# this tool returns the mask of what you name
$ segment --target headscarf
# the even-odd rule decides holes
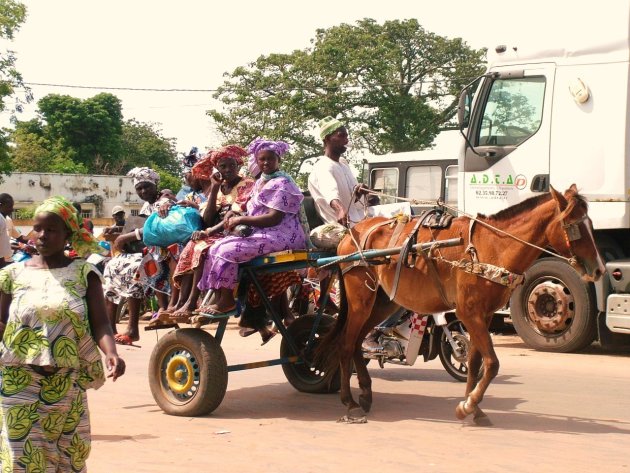
[[[69,240],[71,246],[81,258],[93,253],[98,253],[99,249],[98,242],[94,237],[83,225],[83,219],[71,202],[60,196],[55,196],[47,199],[35,210],[34,215],[46,212],[53,213],[59,216],[64,222],[71,233]]]
[[[191,172],[193,177],[197,179],[210,180],[215,168],[214,163],[210,157],[210,155],[208,155],[197,162],[192,168]]]
[[[257,163],[256,157],[253,155],[251,155],[248,160],[248,171],[253,178],[259,177],[257,176],[262,173]]]
[[[261,138],[256,138],[248,147],[249,154],[250,152],[255,158],[257,154],[262,151],[271,151],[279,157],[281,157],[288,152],[290,148],[289,144],[283,141],[274,141]]]
[[[319,134],[321,139],[324,140],[328,136],[340,128],[344,126],[339,120],[330,116],[328,116],[323,119],[319,121]]]
[[[210,159],[213,166],[216,167],[220,159],[229,158],[235,159],[238,165],[242,166],[244,163],[243,158],[248,155],[247,151],[241,147],[237,145],[228,145],[220,148],[210,153],[209,159]]]
[[[259,175],[261,172],[256,160],[256,155],[261,151],[271,151],[280,157],[287,153],[290,148],[288,143],[281,141],[274,141],[261,138],[257,138],[252,141],[248,147],[248,150],[251,155],[248,161],[248,170],[251,175],[255,177]]]
[[[149,182],[157,186],[159,182],[160,178],[159,174],[151,168],[145,167],[135,167],[128,172],[126,175],[133,178],[133,183],[134,187],[138,184],[142,182]]]

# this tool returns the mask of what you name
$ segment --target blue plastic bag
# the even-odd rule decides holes
[[[202,219],[197,209],[189,207],[183,207],[175,205],[170,210],[168,214],[165,218],[161,218],[156,212],[152,213],[146,220],[143,229],[143,240],[146,245],[155,246],[166,247],[174,243],[186,243],[190,238],[192,233],[202,228]]]

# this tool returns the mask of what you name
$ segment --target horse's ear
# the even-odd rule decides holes
[[[552,196],[556,201],[559,205],[560,211],[562,211],[567,207],[568,203],[566,199],[563,195],[550,185],[550,192]]]

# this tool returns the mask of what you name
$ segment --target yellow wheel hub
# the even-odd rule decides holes
[[[183,394],[189,391],[194,382],[194,376],[193,367],[190,361],[187,357],[180,355],[176,355],[168,361],[166,369],[166,380],[170,389],[177,394]]]

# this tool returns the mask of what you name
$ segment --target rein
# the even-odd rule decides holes
[[[366,193],[395,199],[412,203],[418,205],[438,205],[465,216],[470,219],[468,244],[465,253],[470,255],[471,260],[450,261],[441,256],[431,257],[427,254],[422,253],[430,275],[437,285],[442,299],[447,305],[454,308],[454,304],[448,301],[433,265],[432,259],[444,262],[467,273],[482,277],[500,285],[513,289],[521,285],[524,279],[524,275],[514,273],[506,269],[492,264],[479,262],[476,249],[472,242],[473,227],[477,223],[486,227],[497,233],[504,235],[522,244],[561,259],[574,267],[579,262],[573,250],[572,242],[580,239],[582,235],[578,226],[588,218],[586,214],[574,221],[567,223],[563,217],[561,221],[561,225],[564,232],[568,250],[571,256],[568,258],[557,253],[524,240],[510,233],[496,227],[478,218],[440,201],[421,201],[394,196],[366,189]],[[394,220],[390,220],[377,224],[370,228],[359,243],[350,230],[351,237],[361,256],[361,261],[354,264],[342,272],[344,273],[357,266],[369,266],[370,264],[363,256],[363,250],[367,240],[374,230],[388,224],[392,224]],[[396,294],[401,269],[408,254],[404,249],[417,232],[423,219],[420,217],[411,234],[407,237],[397,265],[394,284],[389,293],[390,300],[393,300]],[[397,240],[404,224],[399,221],[394,233],[390,239],[389,247]],[[370,290],[375,291],[377,287],[370,287],[366,280],[366,285]]]
[[[566,224],[562,221],[564,230],[567,237],[568,245],[571,256],[568,258],[548,249],[535,245],[479,219],[473,215],[460,210],[457,207],[451,206],[439,200],[419,200],[393,196],[379,192],[369,190],[365,192],[375,195],[391,198],[417,205],[437,205],[448,209],[460,215],[467,217],[473,221],[490,229],[496,232],[511,238],[516,241],[563,260],[572,266],[577,265],[577,260],[572,250],[570,242],[581,238],[578,225],[587,218],[584,216],[579,220]],[[580,235],[576,238],[569,237],[568,232],[570,230],[574,236],[575,234],[573,229],[577,229],[577,234]]]

